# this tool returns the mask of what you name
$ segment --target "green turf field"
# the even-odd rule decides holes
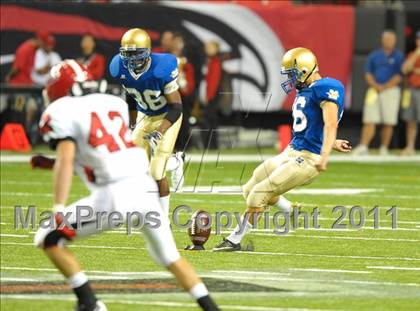
[[[256,311],[297,310],[420,310],[420,162],[406,163],[331,163],[328,170],[312,184],[287,196],[290,200],[303,202],[303,211],[309,212],[318,205],[320,212],[320,229],[296,230],[282,236],[274,234],[272,230],[256,229],[246,238],[245,245],[253,244],[254,251],[237,253],[181,252],[194,264],[223,310],[252,310]],[[75,300],[68,289],[56,286],[64,281],[39,249],[32,247],[34,230],[14,230],[13,225],[13,205],[36,205],[40,211],[51,208],[51,172],[30,169],[26,163],[1,163],[1,267],[2,289],[1,310],[72,310]],[[109,310],[198,310],[189,296],[178,289],[166,271],[153,263],[149,258],[141,235],[138,231],[128,237],[122,228],[117,230],[76,242],[72,247],[94,284],[101,287],[97,294],[108,306]],[[187,170],[186,185],[210,190],[210,185],[235,186],[248,177],[257,163],[207,163],[202,166],[191,164]],[[241,212],[245,207],[241,194],[205,193],[173,194],[170,208],[183,204],[191,206],[195,210],[200,208],[213,213],[221,210]],[[380,212],[380,229],[373,230],[373,216],[367,216],[363,230],[331,230],[331,225],[339,215],[330,212],[336,204],[349,208],[355,205],[361,205],[366,213],[378,204]],[[74,201],[88,193],[79,179],[75,178],[71,197]],[[179,249],[188,244],[188,237],[184,230],[173,229]],[[384,213],[393,206],[397,206],[397,228],[393,230],[391,216]],[[205,246],[209,250],[221,240],[221,236],[212,235]],[[342,223],[349,224],[348,214]],[[190,215],[183,214],[184,221]]]

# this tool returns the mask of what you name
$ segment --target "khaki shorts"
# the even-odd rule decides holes
[[[365,101],[363,113],[363,124],[375,124],[396,125],[398,121],[398,115],[401,93],[400,87],[392,87],[394,88],[387,89],[382,92],[378,93],[372,88],[369,88],[367,92],[365,97]]]
[[[407,106],[405,106],[403,101],[401,117],[405,121],[416,121],[420,124],[420,89],[410,88],[412,89],[406,90],[405,91],[405,95],[409,97],[407,98],[402,98],[407,100]]]
[[[315,166],[320,159],[320,155],[315,154],[308,151],[299,151],[293,150],[290,146],[284,151],[278,155],[265,161],[255,169],[251,178],[243,187],[243,194],[249,208],[267,208],[271,199],[283,194],[296,187],[305,185],[310,183],[319,173]]]
[[[151,155],[149,143],[144,138],[144,136],[158,129],[166,115],[166,113],[155,116],[148,116],[140,112],[138,112],[136,128],[134,130],[132,136],[133,141],[136,145],[145,149],[150,159],[150,173],[157,182],[166,176],[166,165],[168,160],[173,152],[173,151],[182,122],[182,117],[179,118],[165,133],[157,148],[153,157]]]

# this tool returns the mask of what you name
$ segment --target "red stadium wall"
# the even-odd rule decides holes
[[[31,36],[33,32],[41,30],[51,31],[57,38],[57,50],[63,58],[75,58],[79,56],[79,41],[81,34],[90,33],[97,37],[99,50],[109,59],[118,51],[118,42],[121,35],[127,28],[140,27],[147,29],[156,45],[162,31],[172,29],[183,32],[191,46],[197,50],[206,40],[215,39],[221,41],[222,51],[227,55],[224,67],[230,73],[233,83],[235,110],[264,111],[273,111],[290,108],[291,102],[281,91],[280,59],[285,50],[298,46],[304,46],[311,49],[317,54],[322,75],[338,78],[347,86],[350,83],[354,29],[354,9],[349,6],[296,6],[286,2],[270,2],[264,5],[259,2],[242,1],[237,4],[218,2],[205,3],[188,1],[157,4],[125,4],[59,3],[5,4],[1,5],[1,56],[13,54],[19,43]],[[199,69],[203,59],[202,54],[196,52],[190,55]],[[1,68],[2,79],[10,67],[10,63],[2,60]]]

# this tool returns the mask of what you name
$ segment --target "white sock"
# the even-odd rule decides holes
[[[291,212],[292,208],[292,203],[287,199],[283,196],[279,196],[279,200],[277,202],[275,206],[276,206],[281,210],[285,212]]]
[[[165,217],[169,217],[169,209],[170,205],[169,203],[170,195],[167,196],[159,198],[161,206],[162,206],[163,214]]]
[[[88,279],[84,272],[79,272],[75,274],[67,279],[67,282],[71,288],[77,288],[88,282]]]
[[[236,227],[235,230],[231,233],[227,239],[231,242],[235,244],[236,244],[240,243],[244,236],[249,232],[252,227],[252,226],[248,221],[240,234],[239,232],[240,230],[239,223]]]
[[[197,300],[208,295],[209,295],[209,293],[206,287],[203,283],[198,283],[200,284],[197,284],[193,287],[189,291],[192,297],[196,300]]]

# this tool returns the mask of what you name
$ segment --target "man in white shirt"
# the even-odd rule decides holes
[[[53,35],[49,35],[41,40],[41,46],[37,50],[35,56],[34,63],[34,67],[31,74],[32,81],[37,85],[42,86],[46,85],[50,77],[50,69],[55,65],[61,62],[61,58],[59,54],[53,51],[55,44],[55,39]]]

